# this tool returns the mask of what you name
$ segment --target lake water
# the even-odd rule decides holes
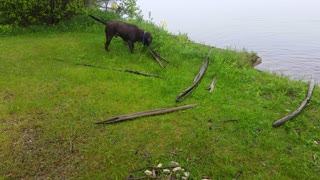
[[[273,72],[280,74],[287,75],[295,79],[302,79],[307,80],[313,77],[319,85],[320,83],[320,0],[200,0],[196,1],[190,0],[138,0],[137,2],[143,12],[144,18],[149,20],[149,12],[151,12],[152,21],[159,25],[160,24],[166,23],[168,31],[174,33],[187,33],[189,38],[197,42],[212,45],[221,48],[229,48],[239,50],[245,49],[248,51],[255,51],[262,59],[262,64],[258,65],[256,69]]]

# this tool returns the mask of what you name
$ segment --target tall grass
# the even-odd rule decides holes
[[[308,87],[306,83],[289,79],[264,72],[258,72],[249,67],[248,60],[251,55],[246,52],[237,52],[229,50],[214,49],[210,56],[210,63],[207,71],[199,86],[189,97],[180,103],[175,102],[176,96],[192,83],[193,79],[198,72],[210,47],[192,42],[184,35],[175,36],[151,24],[140,22],[135,22],[141,27],[152,33],[154,37],[153,48],[179,67],[168,65],[166,70],[162,69],[141,45],[136,44],[135,53],[131,54],[126,44],[119,38],[113,38],[108,54],[104,50],[104,27],[85,16],[80,16],[77,20],[61,25],[61,29],[53,27],[43,27],[44,31],[30,32],[0,37],[0,163],[0,177],[7,179],[73,178],[78,179],[123,179],[136,169],[163,163],[167,165],[171,161],[176,161],[187,170],[191,172],[191,178],[199,179],[203,176],[209,176],[215,179],[231,179],[240,171],[244,172],[239,178],[248,179],[317,179],[320,174],[318,163],[319,152],[320,106],[318,86],[314,91],[314,95],[305,110],[296,118],[277,129],[271,127],[273,122],[294,110],[304,98]],[[197,108],[159,116],[147,117],[112,125],[102,126],[93,123],[117,115],[180,105],[198,102]],[[113,71],[74,65],[78,63],[112,68],[131,69],[165,76],[166,80]],[[214,75],[216,79],[215,91],[210,95],[207,90]],[[237,119],[237,121],[223,122],[229,119]]]

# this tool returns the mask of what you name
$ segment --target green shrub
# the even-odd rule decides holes
[[[17,1],[7,0],[2,0],[2,3],[0,5],[0,24],[12,24],[26,27],[27,26],[38,24],[55,24],[64,19],[68,19],[77,14],[84,12],[84,4],[83,0],[69,0],[71,1],[57,0],[42,1],[34,0],[21,0]]]

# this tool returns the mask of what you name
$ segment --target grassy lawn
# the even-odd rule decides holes
[[[271,123],[295,110],[305,97],[308,90],[308,84],[300,81],[294,81],[268,73],[255,71],[247,65],[248,53],[228,50],[212,49],[208,70],[196,90],[182,102],[176,103],[175,98],[192,83],[207,55],[209,47],[191,42],[185,35],[174,36],[149,25],[141,25],[149,28],[154,37],[153,47],[162,55],[172,61],[177,67],[164,63],[167,68],[163,69],[153,60],[150,54],[137,43],[134,54],[130,54],[127,46],[119,37],[112,40],[109,53],[104,51],[104,38],[103,27],[99,25],[100,31],[80,32],[30,33],[22,35],[0,37],[0,178],[9,179],[69,178],[90,179],[125,179],[132,171],[161,163],[167,165],[172,161],[179,162],[182,167],[191,172],[191,178],[196,179],[207,176],[217,179],[231,179],[241,170],[240,179],[317,179],[320,175],[320,91],[318,86],[315,88],[312,99],[299,116],[278,128],[273,128]],[[119,115],[167,107],[172,107],[197,103],[198,107],[159,116],[146,117],[126,122],[108,125],[97,125],[93,123]],[[88,64],[110,68],[130,69],[164,76],[165,79],[146,77],[128,73],[82,66],[75,64]],[[207,90],[214,75],[216,79],[215,89],[211,95]],[[230,119],[238,121],[223,122]],[[136,176],[143,175],[136,172]]]

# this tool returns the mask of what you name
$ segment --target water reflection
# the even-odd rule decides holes
[[[169,31],[175,33],[181,32],[187,33],[189,37],[195,41],[223,48],[227,47],[235,48],[239,50],[244,48],[250,51],[255,51],[263,58],[263,63],[256,67],[259,69],[270,71],[300,79],[314,76],[320,85],[320,12],[317,7],[320,7],[320,1],[314,0],[226,0],[202,0],[196,1],[190,0],[177,0],[173,1],[165,0],[160,1],[138,0],[139,5],[145,14],[145,18],[148,18],[148,13],[150,10],[154,22],[157,23],[163,20],[167,22]]]

